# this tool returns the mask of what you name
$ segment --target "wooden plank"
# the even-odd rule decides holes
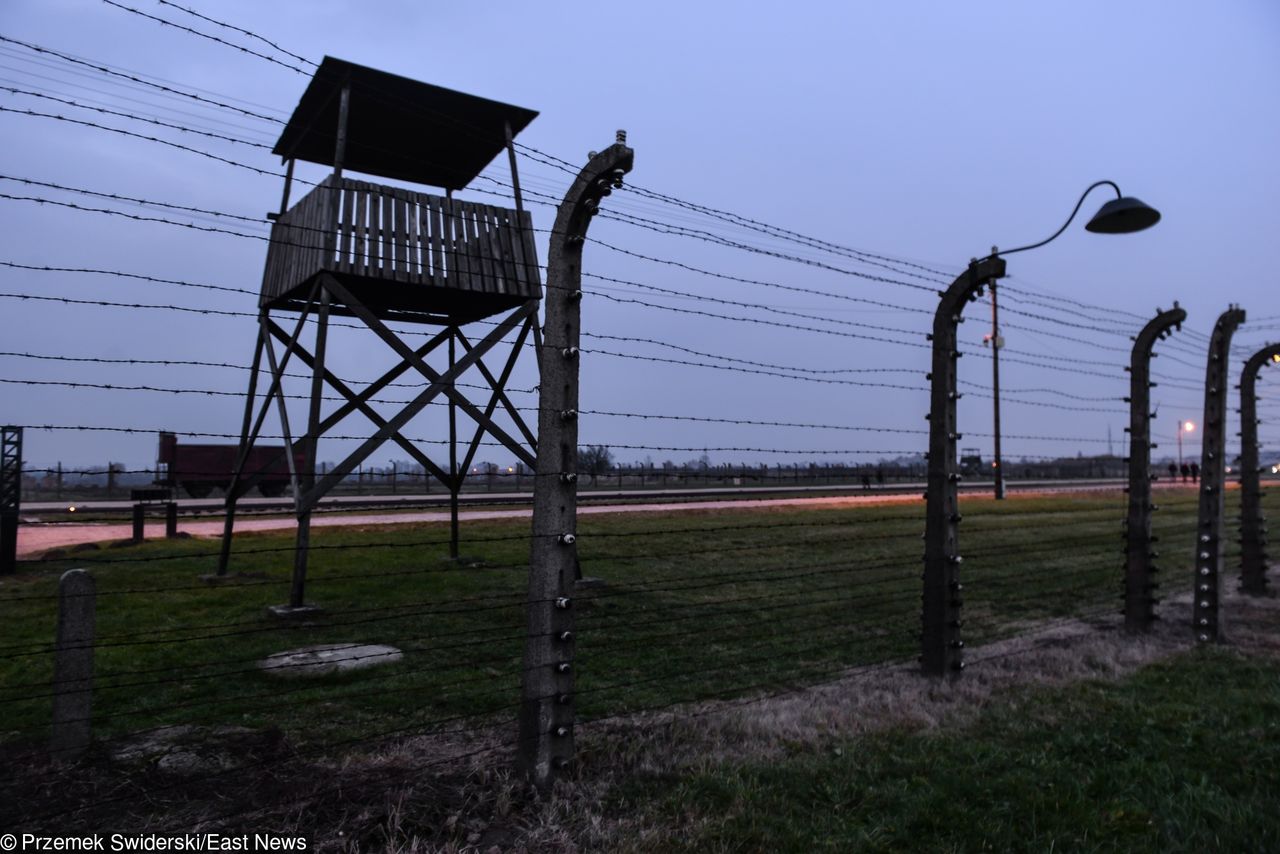
[[[482,236],[483,222],[477,215],[477,206],[470,204],[464,204],[464,219],[468,233],[467,247],[468,251],[468,257],[472,265],[472,289],[486,293],[490,291],[492,283],[492,277],[486,261],[485,254],[482,250]]]
[[[523,254],[526,260],[525,270],[530,284],[530,298],[541,298],[541,271],[538,259],[534,228],[531,214],[526,210],[519,214],[521,223],[519,233],[523,250]]]
[[[357,219],[357,253],[359,260],[357,267],[360,275],[366,275],[370,267],[371,242],[370,237],[370,194],[363,188],[358,191],[356,215]]]
[[[523,243],[518,226],[519,212],[508,217],[504,230],[504,234],[507,242],[511,248],[511,256],[515,277],[517,292],[526,298],[532,295],[532,289],[529,282],[530,271],[526,268],[528,263],[525,256]]]
[[[354,218],[353,209],[355,202],[355,191],[348,186],[343,188],[343,207],[340,249],[341,257],[338,268],[344,272],[349,272],[351,268],[351,260],[353,237],[353,226]]]
[[[496,243],[501,261],[505,283],[504,293],[524,295],[518,279],[513,246],[512,236],[509,231],[508,225],[513,212],[491,206],[490,210],[493,217],[493,236]]]
[[[407,256],[408,267],[407,280],[413,284],[421,283],[422,275],[422,247],[417,228],[419,221],[419,204],[411,197],[404,200],[404,226],[407,230],[408,242],[408,252]]]
[[[429,271],[431,275],[430,283],[434,285],[443,285],[446,269],[443,256],[441,208],[441,198],[434,195],[426,195],[425,200],[424,214],[426,219],[427,237],[429,244]]]
[[[475,289],[472,279],[473,275],[472,260],[469,253],[468,232],[464,204],[456,200],[451,200],[450,207],[452,218],[453,240],[456,278],[451,281],[451,287],[470,290]]]
[[[395,253],[396,255],[393,204],[393,199],[389,193],[385,192],[380,194],[382,212],[381,233],[382,256],[381,260],[382,266],[381,273],[385,278],[394,278]]]
[[[381,212],[380,197],[374,190],[370,190],[368,194],[369,204],[369,238],[368,249],[369,257],[368,274],[375,276],[379,274],[382,261],[382,249],[380,232]]]
[[[440,243],[437,259],[440,266],[437,271],[436,284],[442,286],[448,285],[455,274],[455,259],[451,239],[451,220],[449,212],[449,202],[448,198],[440,197],[434,207],[433,227],[439,236]]]
[[[397,260],[397,279],[406,282],[412,269],[410,256],[411,252],[409,219],[409,206],[405,198],[398,198],[396,202],[396,206]]]
[[[486,268],[491,276],[492,292],[507,294],[509,274],[505,267],[505,260],[500,241],[497,209],[488,205],[477,205],[484,226],[481,232],[481,249],[486,259]]]

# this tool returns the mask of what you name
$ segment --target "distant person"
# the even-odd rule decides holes
[[[883,486],[885,482],[885,477],[884,472],[882,468],[877,468],[875,478],[876,476],[876,482],[878,486]]]
[[[1190,466],[1184,462],[1180,467],[1181,473],[1182,482],[1187,482],[1190,474]]]
[[[1200,468],[1198,464],[1193,461],[1190,465],[1190,470],[1193,483],[1194,482],[1198,482],[1200,472]]]
[[[1171,482],[1176,482],[1177,478],[1178,471],[1177,464],[1171,461],[1168,466],[1169,476]]]
[[[863,489],[869,490],[871,487],[870,475],[864,473],[861,476],[861,482]]]

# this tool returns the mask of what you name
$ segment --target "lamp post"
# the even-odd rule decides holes
[[[1177,436],[1178,444],[1178,462],[1180,471],[1183,463],[1182,437],[1184,432],[1188,433],[1193,432],[1195,428],[1195,424],[1191,421],[1179,420]]]
[[[1094,233],[1123,234],[1143,230],[1157,223],[1160,218],[1159,212],[1134,197],[1123,197],[1117,184],[1106,180],[1093,183],[1085,190],[1068,219],[1054,234],[1040,242],[1002,251],[993,245],[991,253],[983,261],[1044,246],[1062,234],[1074,219],[1088,194],[1096,188],[1105,185],[1110,186],[1116,193],[1117,198],[1104,204],[1084,228]],[[992,330],[989,338],[992,348],[993,372],[993,449],[994,497],[998,500],[1005,498],[1005,488],[1001,445],[999,367],[999,351],[1003,344],[998,325],[996,278],[987,280],[992,306]]]
[[[956,420],[958,340],[957,331],[965,303],[977,299],[986,287],[1005,275],[1004,256],[1040,247],[1059,237],[1073,221],[1089,192],[1103,185],[1112,187],[1118,197],[1104,204],[1085,227],[1089,232],[1118,234],[1139,231],[1158,223],[1161,214],[1137,199],[1123,196],[1114,181],[1100,181],[1086,188],[1066,222],[1046,240],[1004,251],[995,249],[983,259],[974,259],[942,295],[933,321],[932,344],[931,398],[926,523],[922,610],[922,669],[926,674],[938,676],[958,673],[964,666],[960,633],[962,601],[959,568],[962,560],[958,546],[959,525],[957,443],[961,439]]]

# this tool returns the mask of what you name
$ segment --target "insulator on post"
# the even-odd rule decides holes
[[[576,302],[582,300],[583,292],[580,290],[576,289],[571,291],[567,294],[567,300],[570,302]]]
[[[562,726],[558,726],[554,728],[553,733],[558,737],[564,737],[568,736],[570,731],[568,727]]]
[[[555,668],[557,672],[562,674],[569,673],[572,668],[570,662],[562,662],[557,664]]]
[[[576,483],[578,477],[577,473],[571,472],[564,472],[560,474],[560,482],[567,484],[571,484]]]
[[[564,533],[559,536],[558,541],[559,542],[564,545],[573,545],[576,541],[576,536],[571,533]]]
[[[570,597],[558,597],[555,601],[555,606],[557,609],[564,610],[570,608],[572,603]]]
[[[568,347],[561,350],[562,356],[567,359],[575,359],[579,354],[579,349],[576,347]]]
[[[563,421],[570,421],[576,419],[578,415],[577,409],[568,409],[561,411],[560,416]]]
[[[559,694],[556,698],[557,704],[562,705],[569,705],[572,701],[572,695],[568,694]]]
[[[570,642],[573,638],[573,631],[564,631],[559,633],[557,637],[559,641],[565,642]]]

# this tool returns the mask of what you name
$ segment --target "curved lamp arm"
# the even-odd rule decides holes
[[[1109,180],[1097,181],[1088,187],[1081,196],[1067,221],[1054,233],[1049,237],[1039,242],[1019,247],[1013,249],[994,251],[989,255],[984,260],[1037,248],[1047,244],[1061,235],[1072,222],[1082,206],[1085,199],[1092,190],[1100,186],[1107,185],[1115,190],[1117,199],[1124,198],[1117,184]]]

